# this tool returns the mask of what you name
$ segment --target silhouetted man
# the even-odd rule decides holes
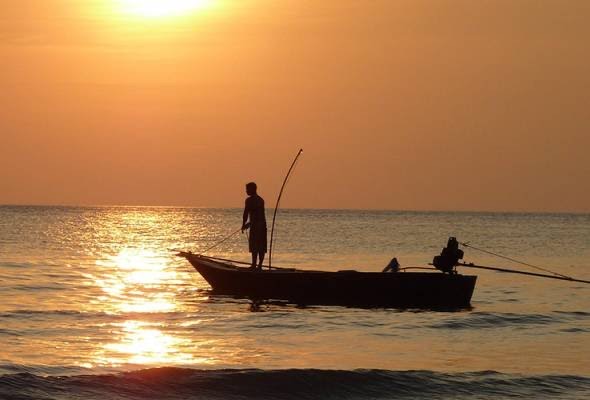
[[[246,192],[249,197],[245,200],[245,206],[243,216],[242,232],[246,229],[250,228],[249,243],[249,250],[252,254],[252,261],[251,268],[255,270],[258,261],[258,269],[262,269],[263,260],[267,251],[267,230],[264,205],[264,201],[257,193],[257,186],[255,182],[251,182],[246,185]]]

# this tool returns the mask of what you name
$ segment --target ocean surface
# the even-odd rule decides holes
[[[514,397],[536,399],[590,399],[590,285],[463,268],[460,273],[479,275],[470,310],[442,311],[403,309],[363,309],[319,306],[303,307],[275,302],[254,306],[249,300],[211,296],[208,285],[183,258],[176,257],[173,248],[201,252],[234,232],[241,224],[241,209],[122,207],[50,207],[0,206],[0,399],[433,399],[501,399]],[[312,210],[281,210],[276,225],[273,265],[312,269],[381,271],[395,255],[403,267],[427,265],[452,236],[471,245],[590,281],[590,214],[549,214]],[[246,237],[238,233],[206,254],[248,261]],[[465,260],[479,264],[538,271],[465,247]]]

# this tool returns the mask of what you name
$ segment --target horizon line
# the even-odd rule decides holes
[[[562,214],[585,215],[590,215],[590,211],[560,211],[538,210],[463,210],[441,209],[410,209],[366,208],[357,208],[335,207],[331,208],[323,207],[287,207],[282,210],[311,210],[334,211],[360,211],[383,212],[434,213],[473,213],[506,214]],[[199,209],[232,209],[241,210],[243,207],[233,206],[207,206],[185,205],[144,205],[122,204],[36,204],[0,203],[0,207],[34,207],[63,208],[67,207],[74,208],[107,208],[111,207],[126,208],[138,208]],[[270,207],[266,210],[274,210],[274,207]]]

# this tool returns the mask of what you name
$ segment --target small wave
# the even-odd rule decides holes
[[[60,400],[74,398],[97,399],[111,398],[140,399],[276,399],[407,399],[426,398],[449,399],[493,399],[511,397],[536,399],[543,398],[578,399],[587,398],[590,394],[590,377],[558,375],[529,376],[501,374],[493,371],[447,374],[428,371],[406,371],[360,370],[349,371],[305,369],[301,370],[214,370],[210,371],[176,368],[157,368],[119,374],[43,377],[27,373],[10,374],[0,377],[0,398],[35,399],[39,398]]]
[[[40,377],[55,376],[66,376],[83,375],[91,373],[95,371],[97,375],[101,372],[84,367],[74,366],[54,366],[39,364],[29,364],[25,365],[21,364],[8,363],[6,364],[0,364],[0,383],[5,376],[27,374]],[[114,371],[104,370],[102,373],[116,372]]]
[[[590,332],[589,330],[584,328],[573,327],[571,328],[562,329],[561,332],[568,333],[583,333]]]
[[[20,335],[22,334],[17,331],[10,329],[0,328],[0,336],[22,336]]]
[[[67,310],[51,309],[43,310],[20,309],[22,310],[17,310],[0,312],[0,318],[10,319],[11,318],[20,319],[34,317],[42,317],[47,319],[64,317],[69,318],[93,320],[107,319],[116,321],[121,320],[127,320],[138,316],[145,317],[147,316],[152,319],[157,320],[165,317],[186,316],[186,313],[180,312],[153,312],[148,314],[140,312],[124,312],[112,313],[100,311],[89,311]]]
[[[578,311],[555,311],[556,314],[558,314],[572,318],[578,319],[585,318],[590,318],[590,312]]]
[[[559,317],[545,314],[526,314],[504,313],[474,312],[459,318],[455,318],[431,325],[430,328],[456,329],[491,328],[522,326],[529,326],[546,325],[561,321]]]
[[[34,317],[43,316],[48,318],[53,317],[73,317],[86,316],[107,315],[104,313],[90,313],[73,310],[35,310],[21,309],[23,310],[5,311],[0,314],[0,318],[8,319],[9,318],[19,318]]]
[[[67,288],[68,285],[55,283],[50,285],[28,285],[24,284],[18,285],[12,285],[9,290],[17,292],[24,292],[30,295],[32,293],[39,291],[61,291]]]

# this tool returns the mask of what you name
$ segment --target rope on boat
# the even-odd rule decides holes
[[[574,279],[569,276],[558,273],[545,268],[514,259],[503,255],[473,246],[468,243],[460,243],[462,246],[471,248],[475,250],[507,260],[523,265],[542,271],[546,272],[565,279],[572,280]]]
[[[515,270],[504,268],[485,266],[476,265],[472,263],[458,263],[457,266],[489,270],[508,273],[520,274],[539,277],[546,278],[576,282],[581,283],[590,284],[590,281],[586,280],[578,279],[570,277],[566,277],[536,273],[525,271]]]

